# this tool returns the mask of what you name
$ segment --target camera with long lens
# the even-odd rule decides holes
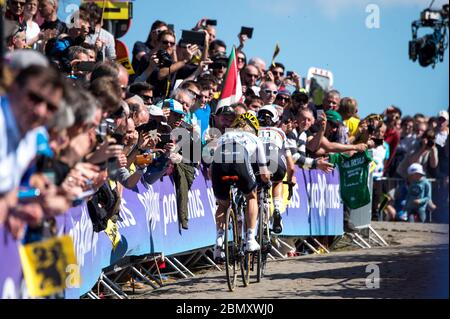
[[[159,67],[165,68],[169,67],[173,64],[173,60],[169,53],[167,51],[160,49],[157,53],[157,57],[159,61]]]
[[[447,34],[449,22],[449,5],[445,4],[441,10],[435,10],[428,8],[421,12],[420,20],[417,20],[412,23],[412,32],[413,38],[409,43],[409,58],[414,62],[418,60],[421,67],[426,67],[430,65],[434,68],[437,62],[443,62],[445,50],[448,48],[448,38]],[[425,27],[433,29],[433,33],[418,37],[418,33],[419,29]]]

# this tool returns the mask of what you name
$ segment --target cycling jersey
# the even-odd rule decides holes
[[[218,162],[236,163],[242,160],[242,156],[247,156],[251,164],[258,164],[258,166],[266,166],[267,161],[263,144],[256,135],[244,131],[235,130],[226,132],[217,140],[217,146],[214,152],[214,162]]]
[[[257,136],[251,133],[243,131],[228,131],[219,138],[214,153],[213,161],[211,165],[212,181],[213,190],[216,198],[221,200],[225,200],[229,199],[230,182],[224,182],[222,179],[223,176],[238,176],[239,180],[235,185],[245,194],[249,194],[257,187],[257,183],[254,171],[259,169],[260,173],[266,166],[267,162],[263,143],[259,140]]]
[[[267,163],[268,168],[272,175],[272,181],[277,182],[283,180],[286,174],[287,170],[286,159],[285,155],[286,151],[285,146],[286,140],[286,136],[284,132],[280,129],[275,127],[263,127],[259,129],[258,137],[264,145],[268,162]]]

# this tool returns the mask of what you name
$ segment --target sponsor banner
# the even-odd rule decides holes
[[[210,181],[204,177],[201,170],[196,170],[196,177],[189,193],[189,230],[182,230],[179,225],[174,184],[169,176],[147,187],[139,183],[135,190],[124,190],[117,228],[121,238],[114,250],[111,241],[104,231],[99,233],[94,232],[86,204],[73,208],[63,216],[57,217],[58,235],[69,234],[72,238],[81,280],[80,285],[69,285],[71,288],[65,290],[65,298],[77,298],[90,291],[97,281],[103,269],[116,263],[126,256],[138,256],[161,252],[167,255],[179,254],[211,246],[215,243],[215,199]],[[315,170],[307,171],[299,170],[296,174],[297,180],[292,199],[286,210],[282,215],[284,228],[282,235],[291,236],[306,236],[339,235],[343,234],[343,208],[340,201],[339,176],[337,170],[327,175]],[[4,228],[0,226],[0,292],[2,298],[25,298],[22,268],[19,255],[18,244]],[[69,269],[67,275],[76,274],[76,269]]]

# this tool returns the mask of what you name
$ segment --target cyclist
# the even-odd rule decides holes
[[[294,173],[294,162],[290,153],[285,147],[286,135],[280,128],[276,127],[280,119],[277,111],[273,105],[266,105],[259,110],[257,114],[260,125],[263,126],[259,130],[258,136],[265,146],[266,156],[268,161],[267,165],[269,170],[272,174],[272,193],[274,209],[272,216],[272,231],[277,234],[282,233],[282,226],[280,208],[283,201],[283,180],[287,172],[287,182],[292,185]]]
[[[219,259],[224,257],[224,253],[221,249],[224,241],[224,232],[225,216],[230,204],[229,196],[230,188],[230,183],[222,180],[222,176],[238,176],[239,179],[236,184],[239,190],[241,190],[247,199],[247,207],[246,216],[247,228],[245,244],[245,250],[249,252],[257,251],[261,248],[255,238],[258,213],[257,192],[257,184],[255,173],[259,172],[262,183],[270,184],[270,173],[266,166],[266,158],[264,148],[262,143],[257,136],[259,128],[259,123],[255,115],[247,112],[238,116],[233,122],[231,130],[227,130],[218,140],[211,166],[212,186],[218,205],[216,213],[216,221],[217,229],[216,244],[214,250],[214,258]]]

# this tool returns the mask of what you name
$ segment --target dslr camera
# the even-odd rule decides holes
[[[157,53],[157,57],[159,61],[159,67],[165,68],[169,67],[173,64],[173,60],[169,53],[167,51],[160,49]]]

